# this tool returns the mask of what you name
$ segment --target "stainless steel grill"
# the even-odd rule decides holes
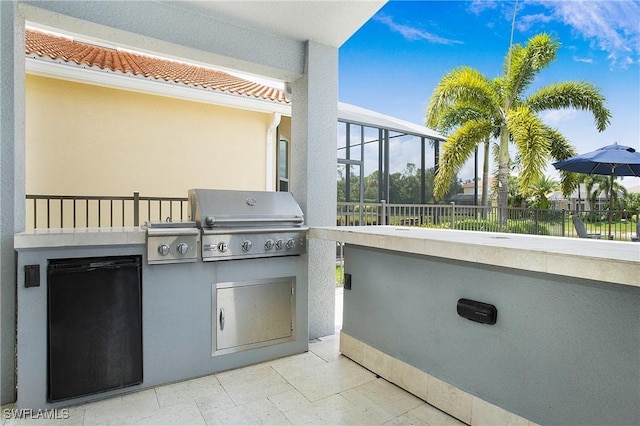
[[[209,261],[299,255],[306,252],[306,232],[309,228],[304,225],[303,213],[291,194],[287,192],[235,191],[230,190],[192,189],[188,195],[190,218],[201,230],[201,257],[203,261]]]

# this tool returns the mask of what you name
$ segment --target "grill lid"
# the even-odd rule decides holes
[[[195,221],[198,226],[203,228],[246,227],[260,226],[265,227],[301,227],[304,223],[303,213],[290,192],[252,191],[221,190],[213,189],[191,189],[188,194],[190,220]]]

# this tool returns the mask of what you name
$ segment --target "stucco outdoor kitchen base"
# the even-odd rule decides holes
[[[341,331],[340,336],[340,353],[390,382],[395,384],[427,402],[431,405],[470,425],[524,425],[531,426],[536,424],[485,401],[422,371],[411,365],[389,355]]]
[[[351,275],[351,289],[344,291],[344,304],[341,353],[468,424],[564,424],[569,425],[638,424],[640,412],[640,289],[637,284],[640,267],[640,248],[632,243],[601,242],[600,246],[560,238],[486,234],[388,227],[313,228],[309,237],[345,241],[345,273]],[[460,297],[496,305],[497,321],[495,326],[473,322],[458,315],[456,308]],[[559,270],[558,257],[565,264],[561,274],[548,271]],[[597,263],[601,267],[590,269],[589,263]]]
[[[18,393],[17,409],[45,409],[74,405],[119,394],[206,375],[308,351],[308,329],[306,255],[274,258],[158,265],[148,265],[146,261],[145,231],[138,228],[107,229],[70,229],[31,231],[15,235],[14,242],[18,252],[17,303],[18,307],[17,336]],[[139,385],[53,403],[47,402],[47,263],[51,259],[118,256],[141,255],[143,260],[142,284],[143,382]],[[212,316],[212,287],[214,283],[274,279],[296,276],[295,340],[268,346],[212,357],[212,329],[215,325]],[[40,265],[40,287],[25,288],[24,265]]]

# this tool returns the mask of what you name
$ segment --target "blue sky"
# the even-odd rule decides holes
[[[427,104],[433,90],[443,75],[458,66],[466,65],[477,69],[490,78],[498,76],[508,49],[515,1],[390,1],[339,49],[339,100],[422,125]],[[517,4],[514,43],[524,44],[535,34],[546,32],[556,37],[560,43],[556,61],[540,73],[530,88],[534,89],[550,83],[571,80],[581,80],[591,82],[600,88],[613,115],[610,126],[603,132],[597,132],[591,113],[569,110],[542,113],[543,120],[563,133],[581,154],[615,142],[640,150],[640,2],[627,0],[577,1],[556,1],[520,0]],[[398,146],[392,153],[392,171],[401,171],[407,162],[420,163],[415,150]],[[473,178],[473,165],[469,162],[458,175],[464,180]],[[640,179],[625,178],[620,182],[629,187],[640,184]],[[551,165],[545,174],[558,177]]]

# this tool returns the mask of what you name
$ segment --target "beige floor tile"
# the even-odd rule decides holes
[[[245,404],[275,395],[293,390],[293,387],[267,363],[217,374],[216,376],[225,390],[236,405],[241,405]]]
[[[472,395],[461,390],[448,383],[434,377],[430,377],[428,381],[428,387],[427,402],[432,405],[449,413],[471,425],[472,403]]]
[[[384,423],[384,426],[430,426],[418,418],[410,414],[407,413],[400,416],[394,418]]]
[[[0,408],[2,411],[2,416],[0,421],[0,425],[4,426],[7,421],[12,418],[11,411],[15,409],[15,405],[14,403],[11,403],[0,406]]]
[[[163,386],[159,386],[155,389],[158,401],[160,407],[164,407],[184,403],[196,402],[199,407],[202,406],[209,410],[214,411],[234,407],[234,403],[225,391],[218,380],[214,375],[210,375],[204,377]]]
[[[282,412],[268,399],[264,398],[253,402],[215,413],[211,415],[205,415],[206,425],[287,425],[291,424]]]
[[[332,336],[324,337],[319,339],[309,344],[309,350],[327,362],[331,362],[337,360],[340,356],[339,349],[339,345],[340,341],[338,335],[334,335]]]
[[[115,425],[130,424],[144,417],[146,413],[150,413],[159,408],[158,402],[155,391],[152,389],[142,391],[106,400],[79,406],[85,408],[84,419],[84,424],[89,425]]]
[[[376,418],[377,413],[365,410],[355,405],[340,395],[333,395],[329,397],[315,402],[306,407],[290,411],[284,414],[294,425],[367,425],[382,424]]]
[[[310,401],[306,397],[296,390],[291,391],[275,395],[268,398],[281,412],[286,413],[295,410],[302,409],[311,405]]]
[[[268,364],[279,373],[288,369],[294,369],[308,367],[313,367],[326,364],[326,361],[311,351],[304,353],[287,357],[278,359],[270,362]]]
[[[432,426],[443,426],[447,425],[458,426],[462,426],[466,424],[453,417],[426,403],[408,412],[407,415],[411,418],[417,419],[424,424]]]
[[[319,366],[290,369],[282,372],[284,378],[308,399],[313,402],[327,397],[356,387],[375,379],[375,375],[347,358],[342,357],[336,361]]]
[[[473,396],[471,425],[477,425],[477,426],[498,424],[506,426],[529,426],[529,421],[515,414],[509,412],[499,407]]]
[[[149,425],[153,426],[174,425],[188,426],[195,425],[206,425],[205,421],[195,402],[191,402],[178,404],[162,407],[148,412],[144,415],[136,419],[131,420],[123,424],[130,425]]]
[[[376,419],[382,422],[388,421],[425,403],[418,398],[381,378],[367,383],[355,388],[341,393],[341,395],[358,407],[377,413]]]

